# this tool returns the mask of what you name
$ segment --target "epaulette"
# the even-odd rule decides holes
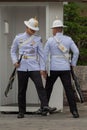
[[[72,39],[70,36],[64,35],[65,38]]]
[[[34,34],[35,37],[41,38],[41,35],[37,34]]]
[[[34,36],[41,37],[39,34],[34,34]]]
[[[52,36],[47,39],[49,40],[53,40],[55,38]]]
[[[24,33],[20,33],[15,36],[18,37],[22,35]]]

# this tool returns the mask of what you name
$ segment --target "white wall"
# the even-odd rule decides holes
[[[12,24],[13,18],[12,20],[12,15],[14,16],[12,12],[12,11],[5,7],[1,7],[0,10],[1,8],[1,20],[0,25],[1,23],[1,30],[0,28],[1,32],[0,30],[1,35],[0,36],[1,36],[0,43],[0,57],[1,55],[0,61],[1,59],[0,66],[1,74],[0,72],[1,77],[0,75],[1,79],[0,77],[1,82],[0,84],[1,92],[0,90],[1,94],[0,99],[1,99],[1,103],[2,105],[5,101],[5,103],[9,103],[13,101],[14,99],[15,101],[15,95],[11,94],[11,99],[9,96],[7,101],[7,99],[6,99],[4,95],[4,91],[7,85],[8,81],[10,75],[8,74],[11,74],[13,68],[10,58],[10,50],[9,52],[11,43],[12,39],[11,41],[12,38],[11,38],[13,35],[12,30],[13,28],[11,22]],[[12,33],[6,34],[5,33],[5,23],[3,22],[8,21],[9,25],[10,23],[10,27],[9,31]],[[14,84],[15,86],[15,83]]]
[[[56,15],[58,18],[59,19],[63,20],[63,3],[59,2],[55,3],[57,4],[53,3],[50,3],[46,8],[46,38],[48,39],[49,36],[52,36],[52,29],[51,29],[53,21],[56,19]]]
[[[39,21],[40,29],[39,33],[42,37],[42,38],[45,43],[46,38],[47,38],[52,35],[52,33],[50,28],[52,25],[52,21],[56,18],[54,17],[58,16],[58,18],[63,19],[63,6],[61,2],[55,4],[51,3],[50,4],[46,3],[40,6],[40,4],[39,2],[39,6],[35,6],[35,5],[31,7],[30,5],[24,6],[15,6],[15,7],[11,5],[12,6],[4,6],[0,7],[0,105],[10,104],[13,103],[17,103],[17,77],[15,81],[14,80],[13,88],[9,93],[8,97],[7,99],[4,95],[4,91],[7,85],[10,74],[12,73],[13,67],[10,56],[10,48],[13,40],[16,34],[24,32],[25,30],[24,20],[28,20],[29,18],[37,16],[37,17]],[[30,80],[29,82],[27,94],[27,103],[38,103],[39,101],[36,90],[34,85]],[[5,19],[9,24],[9,32],[8,34],[4,34],[4,23]],[[61,102],[60,106],[62,106],[62,103],[63,97],[61,97],[61,101],[59,102]],[[57,94],[60,96],[59,94],[62,94],[62,88],[60,93],[60,90],[59,93],[56,93]],[[58,83],[59,85],[59,81],[61,87],[61,83],[59,80]],[[59,90],[61,89],[59,88],[58,88]],[[58,92],[58,90],[56,91]],[[59,101],[60,99],[59,100],[56,101]]]
[[[2,76],[1,75],[0,81],[1,79],[0,83],[1,95],[0,94],[1,103],[2,105],[6,104],[17,103],[17,76],[16,78],[15,82],[14,80],[13,88],[9,93],[8,97],[7,99],[4,95],[4,92],[8,82],[10,74],[12,73],[13,69],[13,65],[11,61],[10,54],[10,48],[13,40],[15,36],[16,35],[25,31],[25,29],[24,20],[28,20],[29,18],[37,16],[36,17],[38,18],[40,25],[41,31],[40,29],[39,33],[42,37],[42,39],[44,39],[46,34],[45,33],[45,28],[44,30],[45,22],[45,16],[41,23],[41,19],[39,20],[39,16],[40,18],[42,13],[44,17],[45,15],[45,7],[39,8],[41,7],[2,7],[1,10],[1,29],[0,34],[1,32],[0,49],[0,53],[1,59],[0,57],[1,62],[0,63],[0,68]],[[29,79],[29,84],[27,94],[27,103],[35,103],[39,102],[39,100],[37,94],[36,89],[33,83]],[[9,32],[8,34],[4,34],[4,23],[5,19],[9,24]]]

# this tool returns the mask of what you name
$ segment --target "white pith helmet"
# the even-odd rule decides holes
[[[53,23],[52,27],[51,28],[61,27],[65,27],[67,26],[63,25],[62,21],[57,19],[58,20],[54,20]]]
[[[36,31],[39,31],[38,22],[35,18],[32,18],[27,21],[24,21],[24,24],[29,28]]]

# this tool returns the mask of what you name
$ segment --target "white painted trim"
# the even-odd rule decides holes
[[[16,106],[0,106],[0,112],[18,112],[18,107]],[[26,107],[26,112],[33,112],[37,111],[40,107]],[[63,112],[63,109],[57,109],[56,112]]]
[[[0,6],[45,6],[49,4],[50,3],[54,3],[52,4],[57,3],[63,3],[61,2],[0,2]]]
[[[18,112],[18,106],[0,106],[0,112]],[[26,107],[26,112],[33,112],[38,110],[40,108],[38,107]]]

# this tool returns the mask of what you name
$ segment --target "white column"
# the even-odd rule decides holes
[[[52,37],[52,30],[51,29],[52,23],[56,18],[57,15],[58,19],[64,20],[63,19],[63,3],[61,2],[57,2],[59,3],[49,3],[49,5],[47,5],[46,10],[46,36],[47,40],[51,35]],[[59,110],[62,111],[63,109],[63,88],[60,78],[58,78],[54,85],[50,100],[49,105],[52,107],[56,107],[58,111]]]
[[[53,20],[55,20],[57,15],[58,19],[64,20],[63,19],[63,3],[61,2],[55,2],[57,3],[53,2],[55,3],[49,3],[46,7],[46,38],[47,38],[52,35],[51,27],[52,25]]]

